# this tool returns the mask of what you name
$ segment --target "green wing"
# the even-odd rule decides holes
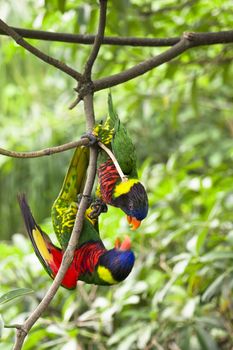
[[[63,249],[67,246],[71,234],[78,209],[78,195],[82,194],[85,183],[87,170],[89,161],[89,148],[81,146],[76,148],[72,158],[67,172],[60,192],[52,207],[51,213],[54,230],[60,244]],[[98,238],[98,222],[91,222],[86,217],[84,224],[79,243],[80,244],[90,239],[94,239]]]

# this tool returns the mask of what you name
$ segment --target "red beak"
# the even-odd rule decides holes
[[[135,230],[140,226],[141,222],[142,221],[137,220],[135,217],[127,216],[127,220],[130,225],[131,229],[131,230]]]

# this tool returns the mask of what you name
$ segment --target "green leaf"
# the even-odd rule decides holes
[[[213,337],[212,337],[210,333],[208,333],[205,329],[200,327],[201,326],[195,326],[196,334],[202,349],[205,350],[219,350],[219,348]]]
[[[208,230],[207,229],[203,229],[198,235],[196,243],[196,250],[197,254],[200,254],[202,248],[203,248],[206,238],[207,234],[208,234]]]
[[[20,288],[13,290],[4,294],[0,297],[0,304],[3,304],[12,300],[18,297],[24,296],[25,295],[32,294],[34,291],[30,289],[26,288]]]
[[[211,298],[219,292],[222,286],[223,281],[226,276],[226,273],[223,273],[223,274],[217,277],[214,281],[206,290],[203,295],[201,299],[204,302],[206,302],[210,301]]]
[[[228,252],[220,251],[214,251],[209,253],[208,253],[200,258],[200,262],[204,263],[213,261],[229,259],[233,259],[233,252],[226,251]]]

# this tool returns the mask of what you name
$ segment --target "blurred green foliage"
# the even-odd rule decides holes
[[[127,280],[117,287],[106,288],[78,284],[77,294],[61,288],[50,307],[32,330],[24,346],[24,350],[41,349],[112,349],[229,350],[233,347],[233,309],[232,296],[233,274],[233,226],[232,222],[233,200],[233,142],[232,90],[233,72],[232,61],[233,49],[231,44],[194,48],[176,59],[134,80],[111,89],[118,113],[129,129],[137,149],[141,177],[148,190],[150,203],[150,214],[136,233],[130,233],[137,259],[134,270]],[[0,134],[2,147],[19,151],[40,149],[78,139],[85,129],[82,105],[71,111],[66,108],[76,98],[73,92],[74,82],[61,73],[34,58],[5,37],[0,37],[0,63],[1,67],[0,92]],[[40,265],[27,238],[15,232],[24,232],[16,199],[17,192],[25,191],[37,219],[48,233],[52,231],[49,215],[51,205],[58,192],[72,151],[39,159],[15,160],[0,156],[1,221],[0,238],[0,295],[19,288],[34,289],[34,294],[22,297],[20,304],[17,300],[0,305],[2,320],[6,325],[22,322],[42,298],[51,281]],[[184,0],[179,2],[172,0],[159,1],[119,0],[109,2],[106,35],[160,37],[180,36],[183,31],[216,31],[230,29],[232,24],[231,1]],[[95,33],[98,17],[98,2],[71,0],[19,1],[0,2],[1,16],[11,25],[30,28],[81,33]],[[159,48],[110,47],[102,46],[94,71],[95,78],[114,74],[164,50]],[[89,46],[34,41],[30,41],[46,52],[80,70],[83,66],[90,50]],[[111,208],[101,219],[101,233],[108,247],[112,247],[115,237],[129,233],[125,219],[118,210]],[[95,95],[95,105],[97,120],[107,114],[107,90]],[[11,349],[14,338],[14,329],[1,328],[0,350]]]

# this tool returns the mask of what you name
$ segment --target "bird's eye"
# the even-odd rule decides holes
[[[131,202],[130,200],[128,205],[130,210],[133,210],[134,206],[132,200]]]

